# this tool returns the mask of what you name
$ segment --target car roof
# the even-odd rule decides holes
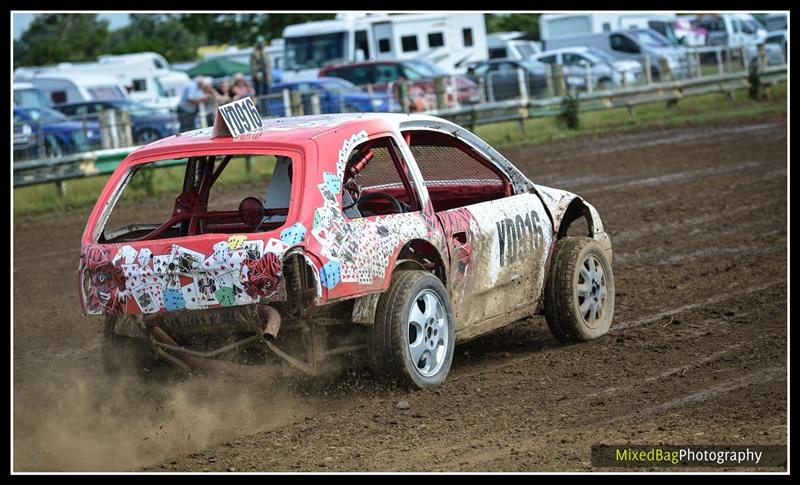
[[[383,64],[402,64],[405,62],[402,60],[375,60],[373,61],[365,61],[348,63],[338,64],[333,64],[328,66],[324,66],[320,71],[331,69],[337,69],[347,67],[354,67],[374,65]]]
[[[400,113],[338,113],[334,114],[299,116],[288,118],[275,118],[265,119],[263,129],[240,137],[223,136],[212,138],[212,127],[189,131],[162,139],[141,147],[131,153],[131,157],[142,160],[158,156],[190,151],[225,149],[257,149],[261,145],[266,144],[302,146],[320,136],[333,131],[373,128],[375,121],[383,121],[388,129],[397,129],[402,121],[428,120],[440,124],[452,124],[444,120],[432,116]]]

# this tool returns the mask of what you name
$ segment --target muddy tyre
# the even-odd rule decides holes
[[[117,316],[108,316],[105,321],[101,353],[103,369],[109,375],[116,376],[126,373],[134,373],[140,375],[147,373],[153,368],[156,358],[143,339],[121,335],[114,332]]]
[[[557,242],[554,251],[551,269],[545,286],[545,317],[551,332],[561,343],[568,343],[591,340],[608,333],[612,322],[614,310],[614,280],[611,265],[605,252],[598,242],[588,237],[565,237]]]
[[[389,288],[379,299],[375,321],[368,333],[367,351],[371,368],[378,377],[397,382],[408,388],[429,389],[437,387],[445,380],[452,363],[455,339],[453,311],[447,292],[440,280],[432,274],[422,271],[400,271],[395,273]]]

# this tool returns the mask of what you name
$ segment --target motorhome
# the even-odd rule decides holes
[[[125,88],[116,77],[97,73],[73,72],[50,73],[52,72],[28,73],[15,73],[15,82],[28,82],[43,93],[53,105],[86,101],[120,99],[128,99]]]
[[[509,59],[520,60],[527,59],[541,52],[541,47],[538,42],[524,39],[524,33],[516,31],[511,32],[498,32],[487,35],[488,55],[489,59]]]
[[[625,13],[595,13],[543,14],[539,18],[540,37],[546,50],[554,48],[549,42],[559,39],[596,34],[618,30],[639,29],[654,29],[665,37],[673,44],[678,44],[679,40],[675,34],[673,26],[678,17],[673,13],[639,12],[627,12]]]
[[[436,65],[451,74],[465,74],[467,63],[488,59],[487,37],[483,13],[457,14],[443,13],[365,14],[351,12],[337,15],[336,19],[310,22],[285,27],[283,34],[285,45],[283,81],[303,80],[317,77],[319,69],[326,65],[369,60],[423,60]]]
[[[154,52],[137,53],[118,55],[103,55],[97,58],[100,64],[125,63],[128,69],[132,69],[132,73],[144,74],[152,73],[169,99],[150,102],[143,100],[146,96],[133,93],[131,97],[147,105],[153,105],[157,107],[175,107],[184,88],[191,80],[186,73],[173,67],[161,54]],[[133,86],[132,81],[126,84]]]

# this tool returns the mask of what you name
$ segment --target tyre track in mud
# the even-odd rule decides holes
[[[244,382],[207,382],[196,379],[159,384],[134,382],[125,388],[97,377],[99,326],[80,315],[74,276],[80,237],[88,212],[15,221],[14,316],[15,406],[29,410],[14,416],[17,469],[86,469],[198,471],[488,470],[507,471],[590,470],[589,448],[592,443],[786,443],[786,322],[786,120],[769,118],[706,127],[674,128],[509,148],[502,151],[537,183],[574,191],[596,206],[613,241],[618,305],[611,334],[590,343],[560,347],[549,334],[542,318],[535,317],[458,347],[449,379],[438,391],[422,393],[374,386],[368,375],[354,373],[311,385],[283,384],[270,388]],[[111,432],[101,426],[80,436],[127,449],[102,461],[88,453],[56,460],[58,449],[43,442],[53,435],[83,429],[99,414],[102,421],[130,428]],[[80,409],[86,414],[61,429],[36,425],[41,414],[66,415],[43,385],[64,386],[63,382],[84,385]],[[118,394],[145,408],[165,406],[171,411],[132,412],[114,398],[109,405],[91,392]],[[191,412],[207,417],[200,426],[179,417]],[[25,303],[44,293],[51,297],[34,305]],[[395,409],[399,399],[410,402],[409,410]],[[156,212],[156,203],[130,210]],[[184,438],[191,427],[204,436]],[[52,356],[57,355],[58,369],[52,369]],[[68,402],[72,393],[58,394]]]

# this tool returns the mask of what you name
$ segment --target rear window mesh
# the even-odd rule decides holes
[[[402,180],[395,166],[387,145],[383,141],[379,144],[373,145],[371,149],[373,157],[357,177],[357,181],[362,188],[381,188],[397,186],[402,186]],[[359,161],[366,152],[359,150],[350,157],[349,164]]]
[[[503,184],[498,175],[464,151],[454,146],[432,143],[419,143],[412,141],[410,149],[418,165],[426,185],[440,185],[450,183],[462,184],[471,182],[481,184],[492,183]]]

